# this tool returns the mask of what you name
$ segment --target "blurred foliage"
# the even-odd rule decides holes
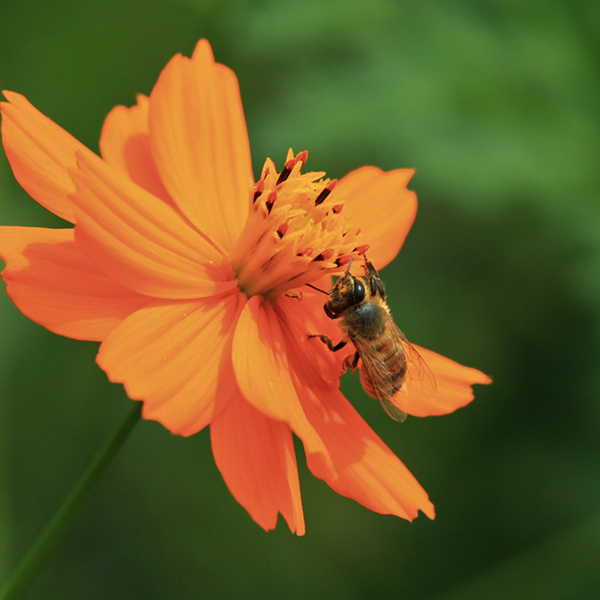
[[[200,36],[209,38],[218,60],[234,69],[240,80],[256,173],[267,155],[281,165],[288,147],[310,150],[309,166],[336,178],[363,164],[418,169],[410,186],[419,194],[420,212],[399,258],[383,272],[396,319],[411,340],[491,374],[494,386],[477,388],[475,403],[451,416],[394,423],[360,389],[355,378],[345,377],[342,387],[372,426],[409,467],[436,503],[437,520],[417,519],[412,525],[394,517],[377,515],[336,494],[309,474],[298,446],[308,533],[303,539],[290,535],[284,523],[268,534],[257,527],[227,491],[213,462],[207,431],[185,440],[171,435],[156,422],[141,423],[38,578],[27,598],[143,599],[272,597],[325,599],[383,598],[469,600],[558,598],[584,600],[600,597],[600,376],[600,199],[600,4],[591,0],[458,0],[453,3],[380,0],[307,0],[301,3],[234,0],[5,1],[0,22],[0,86],[25,94],[38,108],[96,151],[103,118],[115,104],[133,105],[137,92],[149,93],[161,69],[177,51],[189,55]],[[3,294],[0,305],[0,577],[10,571],[63,500],[125,410],[128,401],[121,387],[110,384],[94,362],[97,345],[60,338],[27,321]],[[18,186],[4,157],[0,162],[0,223],[58,227],[58,220],[32,201]]]

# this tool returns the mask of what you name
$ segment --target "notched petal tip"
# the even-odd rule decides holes
[[[433,393],[418,381],[410,381],[407,387],[394,397],[394,402],[400,409],[413,416],[434,416],[448,414],[470,403],[474,398],[474,392],[472,386],[476,384],[484,385],[492,383],[492,379],[477,369],[467,367],[434,352],[418,346],[414,346],[422,358],[434,374],[437,388]]]
[[[158,173],[150,147],[149,124],[148,120],[150,100],[147,96],[139,94],[135,105],[131,107],[119,106],[114,107],[107,116],[102,127],[100,142],[101,155],[107,163],[120,169],[126,173],[131,180],[168,204],[173,204]]]
[[[202,38],[204,39],[200,39],[196,45],[192,55],[192,59],[204,61],[215,64],[214,54],[211,46],[207,39]]]
[[[303,536],[305,528],[295,453],[291,431],[285,423],[270,419],[249,404],[237,393],[211,423],[211,440],[215,461],[232,495],[248,512],[255,522],[267,531],[276,527],[278,514],[282,514],[291,531]]]
[[[59,335],[83,340],[102,341],[126,317],[149,302],[149,298],[130,291],[104,275],[80,251],[74,241],[73,229],[50,229],[27,227],[0,227],[0,253],[7,265],[2,274],[7,286],[7,293],[21,312],[34,321]]]
[[[308,465],[313,474],[327,482],[332,489],[341,495],[353,499],[372,511],[384,514],[392,514],[411,521],[418,516],[419,510],[432,519],[435,515],[434,508],[425,491],[407,468],[369,427],[351,405],[338,390],[324,387],[315,390],[307,386],[301,392],[300,396],[308,417],[315,428],[323,438],[329,453],[330,467],[320,457],[307,451]]]
[[[231,248],[243,228],[248,210],[248,181],[252,176],[250,149],[237,79],[231,70],[215,62],[208,42],[201,40],[191,59],[178,55],[171,60],[162,72],[151,94],[149,120],[152,153],[162,180],[172,199],[191,222],[225,252]]]
[[[360,239],[369,246],[369,259],[379,270],[388,264],[398,253],[414,221],[417,210],[417,195],[406,187],[414,173],[414,169],[398,169],[386,172],[376,167],[366,166],[353,171],[341,179],[331,195],[334,202],[344,204],[344,213],[350,222],[356,223],[361,229]]]
[[[74,190],[74,185],[68,171],[76,166],[76,152],[94,154],[62,128],[35,108],[24,96],[14,92],[3,91],[8,101],[1,103],[2,117],[2,138],[7,158],[18,182],[37,202],[58,216],[72,223],[75,222],[74,206],[69,196]]]

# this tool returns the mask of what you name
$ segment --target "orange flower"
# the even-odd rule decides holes
[[[191,59],[177,55],[167,64],[149,98],[141,95],[133,108],[117,107],[106,118],[100,139],[101,159],[34,108],[24,97],[9,91],[1,107],[3,144],[17,181],[42,205],[75,226],[63,229],[0,227],[0,253],[7,265],[3,273],[9,295],[24,314],[53,332],[76,339],[102,341],[96,361],[112,381],[123,383],[130,398],[144,401],[143,417],[158,420],[173,433],[188,436],[209,425],[215,461],[230,491],[262,528],[273,529],[281,512],[292,531],[302,535],[305,529],[292,432],[303,441],[310,470],[340,493],[377,512],[394,514],[412,520],[420,510],[433,519],[434,507],[414,477],[359,416],[338,389],[342,358],[317,341],[308,341],[307,333],[322,333],[339,340],[339,327],[323,313],[324,296],[304,285],[309,282],[327,288],[351,258],[368,249],[370,259],[378,269],[390,262],[399,250],[416,214],[416,195],[405,187],[413,171],[399,170],[385,173],[374,167],[359,168],[335,184],[318,172],[300,173],[308,153],[289,154],[282,172],[267,158],[258,183],[253,181],[248,140],[236,76],[225,66],[215,63],[208,42],[200,41]],[[418,349],[437,377],[437,394],[429,398],[416,387],[403,395],[402,410],[418,416],[449,413],[472,400],[471,383],[489,383],[487,376],[424,349]]]

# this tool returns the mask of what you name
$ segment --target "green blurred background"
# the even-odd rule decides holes
[[[448,417],[391,422],[349,375],[342,387],[371,425],[411,469],[437,506],[435,522],[421,516],[413,523],[373,513],[337,495],[307,471],[301,449],[298,454],[308,533],[303,539],[291,535],[282,521],[274,532],[264,533],[230,496],[213,462],[207,430],[189,439],[175,437],[155,422],[140,423],[27,594],[30,599],[304,598],[321,599],[403,598],[407,599],[600,599],[600,165],[600,3],[592,0],[421,1],[359,0],[306,0],[299,2],[180,0],[110,0],[105,2],[2,0],[0,14],[0,87],[17,91],[95,151],[104,117],[115,104],[133,105],[137,92],[149,93],[160,71],[175,52],[190,55],[198,38],[209,38],[217,59],[234,69],[240,80],[256,173],[267,155],[280,165],[288,148],[310,151],[309,167],[337,178],[364,164],[418,169],[411,185],[421,200],[417,220],[398,259],[383,272],[396,318],[409,339],[492,375],[494,386],[476,388],[476,402]],[[98,346],[55,336],[23,317],[2,292],[0,304],[0,575],[4,579],[40,532],[129,406],[121,386],[111,385],[93,361]],[[20,190],[3,155],[0,159],[0,223],[60,227],[59,222]]]

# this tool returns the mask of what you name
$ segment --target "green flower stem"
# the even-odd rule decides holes
[[[30,583],[46,558],[56,545],[75,514],[89,493],[108,466],[140,418],[142,403],[136,402],[96,456],[77,485],[41,534],[15,571],[0,595],[0,600],[11,600],[18,597]]]

